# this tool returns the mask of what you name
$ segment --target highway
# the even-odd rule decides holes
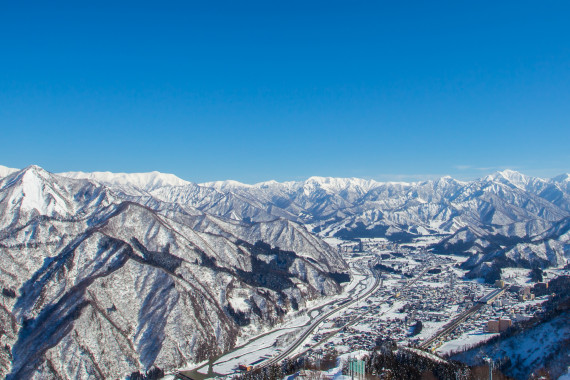
[[[362,295],[353,300],[343,304],[324,314],[314,321],[310,327],[302,333],[300,337],[296,339],[294,343],[284,351],[275,357],[274,357],[255,367],[255,369],[261,369],[284,360],[301,345],[314,330],[325,320],[332,315],[358,302],[367,298],[377,290],[381,283],[379,275],[378,277],[372,269],[371,271],[375,278],[375,283],[372,288]]]
[[[358,322],[364,318],[369,311],[365,311],[359,316],[353,319],[338,329],[328,334],[327,336],[312,347],[310,348],[315,348],[320,345],[324,343],[335,335],[342,330]],[[427,267],[418,274],[413,280],[409,282],[402,288],[398,292],[402,291],[407,289],[417,282],[428,270],[432,269],[432,267]],[[399,298],[394,296],[389,296],[385,301],[391,298]],[[381,314],[383,314],[387,311],[385,311]],[[388,309],[391,310],[392,308]]]
[[[279,363],[290,357],[325,320],[341,310],[348,308],[360,301],[363,301],[378,290],[381,284],[381,277],[372,269],[369,267],[365,268],[374,276],[375,280],[373,286],[362,294],[358,294],[355,298],[351,297],[334,301],[328,304],[337,303],[338,306],[317,317],[303,333],[287,348],[276,356],[268,359],[254,367],[254,369],[262,369],[274,364]],[[296,356],[316,347],[325,342],[344,328],[356,323],[364,318],[368,311],[364,311],[339,329],[328,334],[324,339],[299,353]],[[209,377],[213,366],[216,360],[209,362],[209,368],[208,375],[205,376],[194,370],[190,371],[178,371],[176,374],[183,379],[200,378]],[[431,267],[427,267],[420,272],[421,273],[397,291],[405,290],[414,285]],[[398,298],[395,294],[385,299],[394,298]]]
[[[372,269],[371,271],[375,278],[375,283],[373,287],[360,297],[342,305],[328,312],[315,321],[313,325],[308,329],[286,350],[277,356],[256,367],[256,369],[261,369],[273,364],[281,362],[290,356],[322,322],[332,315],[341,310],[352,305],[361,300],[364,300],[376,291],[380,285],[381,279]],[[367,314],[367,310],[359,316],[353,319],[338,329],[332,332],[319,342],[308,348],[295,356],[300,355],[309,350],[315,348],[329,339],[345,328],[360,321]],[[428,267],[421,271],[419,275],[405,285],[401,290],[406,290],[418,281],[432,267]]]
[[[282,360],[286,357],[302,343],[311,332],[325,319],[336,312],[353,304],[359,300],[367,297],[375,291],[380,284],[380,279],[375,276],[375,282],[373,286],[362,295],[357,294],[355,299],[356,288],[353,289],[347,298],[333,300],[318,307],[319,310],[331,305],[338,304],[338,307],[325,313],[324,315],[315,317],[316,319],[312,321],[308,326],[302,328],[308,328],[299,339],[297,339],[293,345],[295,347],[290,347],[284,352],[273,358],[268,359],[264,362],[254,367],[257,368],[263,368],[269,365]],[[204,366],[198,367],[191,370],[176,371],[174,374],[183,379],[192,379],[201,380],[207,378],[213,377],[217,375],[213,370],[214,365],[219,364],[219,357],[211,360]],[[373,275],[375,274],[367,265],[359,268],[368,271]],[[270,331],[255,338],[254,341],[274,332]],[[241,346],[234,348],[234,350],[239,350],[253,341],[249,341]],[[206,366],[208,367],[207,374],[200,372]],[[226,352],[222,357],[228,355]],[[363,279],[358,282],[362,283]]]

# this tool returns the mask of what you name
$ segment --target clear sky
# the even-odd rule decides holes
[[[301,179],[312,175],[388,179],[418,179],[447,174],[460,178],[475,178],[504,167],[546,177],[570,171],[570,1],[534,1],[286,1],[90,2],[53,2],[5,1],[0,7],[0,164],[16,168],[36,164],[54,172],[69,170],[131,172],[158,170],[192,181],[234,179],[246,182]]]

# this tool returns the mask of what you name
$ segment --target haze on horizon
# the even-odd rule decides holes
[[[475,179],[506,168],[546,179],[570,171],[570,108],[570,24],[566,21],[570,4],[556,1],[538,5],[528,2],[429,3],[392,3],[293,2],[278,4],[259,2],[206,4],[174,2],[161,6],[136,2],[77,4],[73,2],[4,4],[0,13],[0,30],[5,37],[0,65],[0,122],[3,140],[0,165],[21,168],[34,163],[52,172],[77,171],[147,172],[157,170],[194,182],[234,179],[246,183],[303,179],[312,176],[355,177],[379,180],[418,180],[448,175],[460,179]]]

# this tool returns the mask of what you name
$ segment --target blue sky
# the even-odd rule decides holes
[[[36,164],[55,172],[67,170],[133,172],[160,170],[197,182],[230,178],[247,182],[300,179],[313,175],[386,179],[419,179],[448,174],[460,178],[475,178],[504,167],[547,178],[570,170],[570,5],[567,1],[465,2],[341,2],[337,1],[229,2],[97,2],[97,6],[66,2],[35,3],[26,1],[2,3],[0,13],[1,56],[0,63],[0,164],[16,168]]]

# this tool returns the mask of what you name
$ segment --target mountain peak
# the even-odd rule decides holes
[[[505,169],[503,170],[498,172],[505,176],[509,176],[518,175],[518,176],[523,175],[519,172],[511,169]]]
[[[209,182],[201,183],[198,185],[205,187],[210,187],[215,189],[219,191],[226,190],[239,187],[251,187],[252,185],[247,184],[234,180],[224,180],[222,181],[213,181]]]
[[[6,192],[5,199],[10,206],[10,210],[6,215],[21,215],[24,213],[33,212],[48,216],[67,215],[73,207],[70,208],[66,199],[65,190],[57,181],[56,176],[40,167],[36,165],[31,165],[23,169],[13,173],[3,181],[1,190]],[[0,221],[0,229],[4,223],[6,221]]]
[[[39,166],[35,165],[30,165],[25,168],[20,170],[16,170],[10,174],[15,174],[15,178],[9,182],[13,183],[19,180],[23,183],[30,182],[35,182],[33,183],[44,181],[48,179],[52,174],[47,171]]]
[[[141,173],[114,173],[106,171],[107,172],[92,172],[88,173],[82,172],[69,172],[59,173],[58,175],[71,178],[80,179],[87,179],[111,185],[131,185],[145,190],[150,191],[159,187],[170,186],[184,186],[192,183],[178,177],[173,174],[163,173],[156,171]]]
[[[307,179],[304,183],[305,187],[306,186],[316,185],[323,188],[336,191],[346,189],[352,187],[356,187],[361,188],[366,191],[370,190],[373,187],[382,184],[373,180],[369,180],[357,178],[346,178],[326,177],[312,176]]]
[[[529,182],[530,178],[523,174],[519,172],[510,169],[506,169],[501,171],[498,171],[486,177],[485,176],[485,180],[490,181],[495,181],[502,182],[506,181],[516,186],[525,186]]]
[[[0,165],[0,178],[7,177],[7,176],[20,170],[20,169],[11,168],[4,166]]]
[[[570,180],[570,175],[569,173],[565,173],[563,174],[562,174],[552,178],[551,181],[556,182],[569,182]]]

